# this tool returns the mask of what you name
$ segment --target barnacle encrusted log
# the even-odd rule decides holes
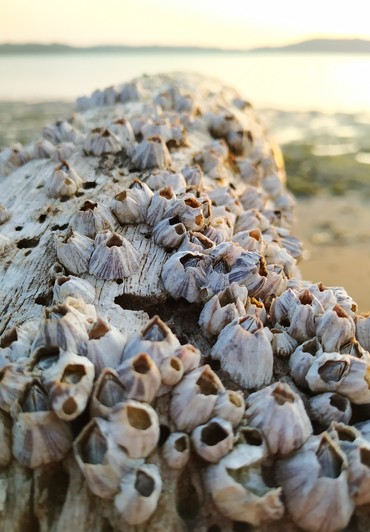
[[[297,265],[302,253],[300,242],[290,233],[295,202],[286,189],[282,157],[249,103],[230,88],[189,75],[145,77],[119,87],[110,87],[77,101],[80,113],[45,127],[39,139],[28,146],[15,145],[0,152],[0,530],[85,531],[132,530],[225,532],[245,529],[333,531],[346,528],[367,529],[370,500],[369,315],[356,315],[357,305],[342,287],[327,287],[302,280]]]

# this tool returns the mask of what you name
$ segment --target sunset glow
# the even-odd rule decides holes
[[[298,2],[294,0],[251,2],[244,0],[160,0],[107,0],[99,2],[88,0],[0,0],[0,42],[39,42],[44,43],[57,42],[84,46],[96,44],[121,44],[194,45],[227,48],[247,48],[266,45],[279,45],[314,37],[370,38],[367,3],[362,0],[353,0],[350,4],[329,0],[312,0],[308,2]]]

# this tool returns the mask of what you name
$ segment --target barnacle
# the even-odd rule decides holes
[[[39,529],[48,529],[56,523],[75,528],[93,527],[116,530],[203,529],[235,530],[244,523],[284,530],[287,516],[303,529],[333,531],[346,526],[356,506],[369,504],[370,464],[368,407],[370,400],[369,315],[357,315],[357,305],[342,287],[330,287],[301,280],[297,264],[302,254],[301,244],[290,232],[295,202],[286,189],[283,165],[251,109],[232,90],[188,76],[166,75],[139,79],[119,87],[108,87],[78,101],[84,119],[62,120],[43,130],[43,138],[24,148],[18,145],[0,152],[0,173],[24,185],[26,165],[40,175],[40,185],[32,188],[27,206],[37,197],[37,223],[40,239],[21,239],[5,276],[4,331],[0,339],[0,463],[9,495],[14,493],[13,479],[21,479],[30,496],[26,506],[34,512],[32,523],[27,523],[28,509],[13,529],[32,528],[39,519]],[[12,218],[0,207],[0,221],[10,226],[19,213],[3,195],[0,203],[11,207]],[[31,484],[29,474],[12,462],[36,470]],[[0,236],[5,246],[13,246],[11,233]],[[38,504],[47,500],[48,524]],[[77,200],[83,190],[89,190],[89,199]],[[54,171],[52,159],[65,159]],[[55,490],[53,478],[60,479],[61,491]],[[32,261],[22,263],[31,251]],[[363,421],[353,429],[353,419]]]

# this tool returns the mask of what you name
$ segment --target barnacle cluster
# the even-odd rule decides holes
[[[73,458],[93,495],[104,502],[105,512],[114,530],[142,524],[148,529],[168,512],[172,529],[213,530],[213,525],[227,531],[240,521],[258,527],[273,520],[278,528],[287,520],[308,531],[330,531],[345,528],[358,507],[370,504],[370,423],[365,406],[370,403],[370,316],[357,314],[357,305],[343,288],[302,281],[297,264],[302,256],[301,244],[290,232],[295,202],[285,187],[282,159],[249,105],[230,90],[217,91],[204,87],[197,93],[192,79],[165,76],[108,88],[77,101],[83,117],[59,122],[43,130],[43,139],[26,148],[18,146],[0,152],[0,172],[5,175],[34,158],[45,158],[45,201],[72,202],[67,228],[60,229],[51,243],[58,263],[49,271],[53,282],[53,304],[44,306],[41,319],[26,321],[3,333],[0,350],[0,464],[5,467],[14,457],[23,467],[32,468]],[[101,312],[98,298],[104,288],[129,299],[149,254],[160,288],[155,315],[139,330],[132,330]],[[180,309],[197,317],[198,327],[189,340],[175,311],[171,317],[167,308]],[[5,205],[0,212],[5,226],[13,220]],[[140,303],[153,316],[153,302]],[[79,200],[79,191],[87,189],[90,197]]]

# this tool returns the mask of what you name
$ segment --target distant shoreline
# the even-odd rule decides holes
[[[312,39],[283,46],[269,47],[261,47],[249,49],[228,49],[213,47],[183,46],[166,46],[148,45],[144,46],[112,45],[103,45],[83,47],[76,47],[58,43],[48,44],[33,43],[15,44],[5,43],[0,45],[0,55],[69,54],[96,54],[115,53],[120,54],[151,53],[155,54],[162,53],[169,53],[178,54],[185,53],[234,54],[277,53],[331,53],[336,54],[340,53],[365,54],[370,54],[370,40],[356,39]]]

